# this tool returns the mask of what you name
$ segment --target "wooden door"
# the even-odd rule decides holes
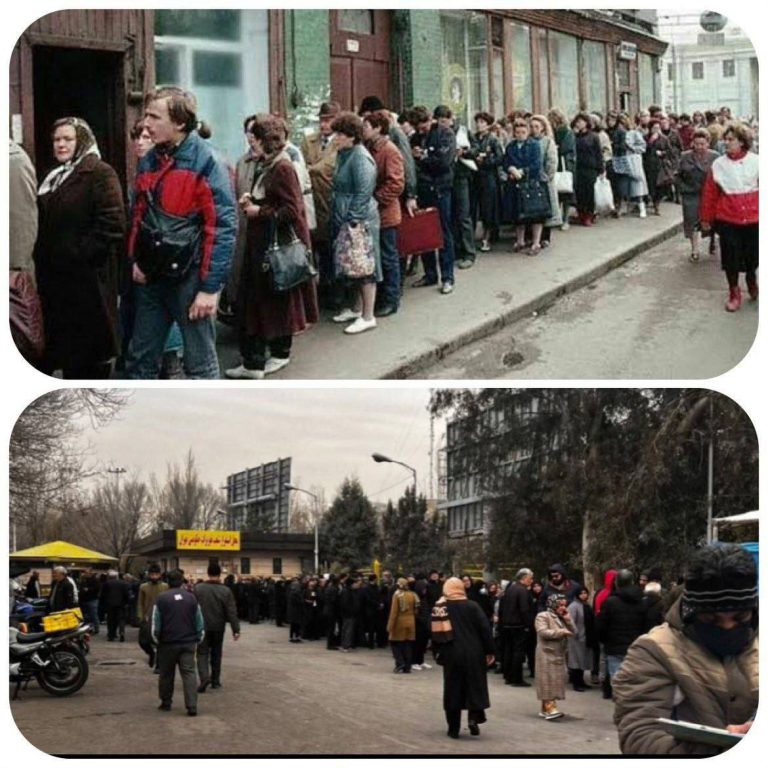
[[[357,110],[363,98],[372,95],[378,96],[386,106],[390,107],[390,49],[391,12],[386,10],[368,10],[348,9],[330,11],[331,69],[331,98],[341,104],[344,109]]]

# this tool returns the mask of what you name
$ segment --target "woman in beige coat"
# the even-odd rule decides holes
[[[535,629],[537,633],[536,664],[536,682],[537,696],[541,703],[540,717],[550,720],[562,717],[563,713],[558,710],[556,701],[565,697],[567,640],[575,634],[575,629],[567,609],[567,601],[564,595],[554,594],[547,599],[547,610],[538,614],[535,621]]]
[[[390,613],[387,625],[387,630],[395,662],[394,673],[410,673],[412,662],[412,645],[416,638],[416,614],[420,601],[417,595],[409,590],[408,583],[405,578],[399,578],[397,582],[397,588],[392,599]]]

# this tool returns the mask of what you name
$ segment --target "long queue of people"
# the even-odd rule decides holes
[[[751,129],[724,109],[705,118],[665,115],[657,106],[637,114],[580,112],[570,120],[557,108],[545,115],[519,110],[502,119],[482,110],[473,116],[473,130],[458,124],[449,106],[415,106],[396,116],[375,95],[364,98],[358,113],[344,112],[336,102],[323,103],[318,114],[319,129],[294,145],[287,120],[272,114],[251,115],[243,122],[248,151],[231,170],[208,142],[211,127],[199,122],[194,94],[168,86],[146,95],[144,116],[131,131],[138,166],[128,215],[117,173],[102,160],[93,131],[81,117],[61,117],[51,128],[55,165],[37,189],[34,170],[20,146],[11,146],[11,267],[35,278],[40,301],[18,284],[11,314],[16,344],[40,370],[69,378],[98,379],[113,376],[115,360],[127,378],[219,378],[215,317],[227,319],[238,329],[241,364],[224,372],[231,379],[260,379],[290,364],[293,338],[318,322],[324,306],[348,336],[373,330],[380,320],[400,311],[405,278],[413,274],[415,288],[437,287],[446,296],[456,289],[456,269],[468,269],[508,231],[514,232],[511,250],[537,257],[552,243],[553,233],[575,224],[594,226],[598,213],[619,218],[634,210],[640,218],[659,213],[663,198],[682,203],[685,232],[691,243],[691,261],[699,261],[701,237],[716,232],[729,287],[728,311],[741,307],[740,272],[745,272],[749,298],[757,300],[758,163]],[[419,255],[405,252],[399,234],[407,223],[433,249]],[[424,209],[435,209],[434,217],[418,217]]]

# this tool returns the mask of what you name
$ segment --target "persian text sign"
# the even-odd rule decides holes
[[[239,551],[241,548],[240,531],[216,531],[194,530],[176,530],[176,547],[180,550],[220,550]]]

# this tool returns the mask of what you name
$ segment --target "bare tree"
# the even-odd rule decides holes
[[[198,474],[193,453],[191,449],[187,453],[183,466],[168,465],[165,482],[161,485],[154,477],[152,483],[152,528],[171,527],[181,529],[197,529],[214,530],[221,527],[221,516],[218,512],[224,508],[226,502],[223,496],[213,485],[203,483]]]
[[[90,447],[78,439],[89,423],[92,428],[100,428],[116,417],[129,399],[130,393],[121,390],[63,389],[51,392],[37,399],[26,408],[18,418],[11,435],[9,446],[9,482],[11,519],[19,528],[19,539],[25,547],[45,541],[49,514],[87,478],[93,476],[97,470],[89,464]]]
[[[118,558],[132,552],[134,543],[140,536],[150,512],[150,497],[148,485],[135,476],[121,484],[114,481],[106,481],[98,485],[82,503],[68,510],[67,515],[71,528],[79,543]]]

